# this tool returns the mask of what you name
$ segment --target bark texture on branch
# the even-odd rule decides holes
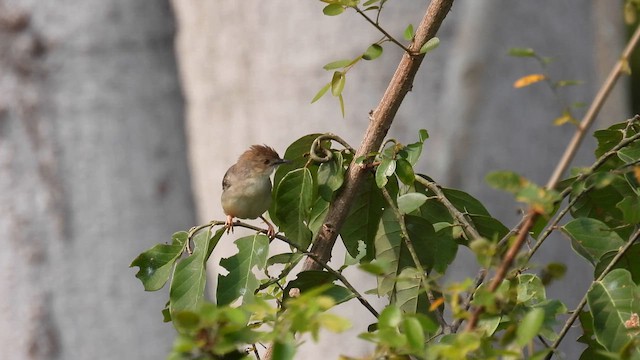
[[[370,122],[360,146],[355,155],[354,159],[378,150],[384,139],[406,94],[411,90],[415,76],[425,55],[413,55],[405,53],[379,104],[370,116]],[[364,167],[358,166],[352,163],[347,171],[342,192],[338,194],[330,207],[322,227],[314,241],[311,251],[322,260],[326,262],[330,259],[332,250],[340,230],[348,214],[350,207],[367,171]],[[436,0],[431,2],[416,32],[414,40],[409,48],[412,53],[418,53],[422,45],[428,40],[434,37],[453,4],[453,0]],[[307,258],[303,270],[319,270],[317,263]]]

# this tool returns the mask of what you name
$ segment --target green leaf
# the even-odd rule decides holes
[[[315,95],[311,101],[311,103],[314,103],[322,97],[328,90],[331,86],[331,82],[325,84]]]
[[[383,213],[375,240],[376,260],[390,265],[385,270],[384,274],[378,277],[378,290],[380,296],[390,293],[395,287],[398,276],[403,269],[416,266],[412,257],[402,237],[400,225],[392,210],[388,208]],[[419,261],[425,270],[429,271],[437,265],[437,271],[445,269],[455,255],[457,246],[452,238],[439,237],[429,222],[420,217],[408,215],[405,218],[406,228]]]
[[[292,171],[284,176],[276,190],[275,197],[275,204],[274,208],[276,216],[281,222],[280,227],[291,241],[306,249],[310,245],[312,234],[307,225],[314,196],[314,185],[312,176],[310,172],[306,167]]]
[[[607,252],[615,250],[624,245],[624,242],[620,236],[609,228],[606,224],[598,220],[589,218],[580,218],[570,221],[560,229],[571,238],[572,246],[575,251],[594,265],[597,263],[601,256]]]
[[[640,302],[636,301],[640,295],[637,286],[632,280],[629,272],[623,269],[615,269],[605,276],[602,281],[594,282],[587,294],[587,300],[593,319],[595,335],[599,343],[603,345],[608,351],[619,352],[634,338],[633,330],[626,327],[624,323],[631,319],[633,314],[640,314]],[[637,348],[634,352],[634,358],[640,357]]]
[[[512,48],[508,50],[508,55],[516,57],[534,57],[537,55],[536,54],[533,49],[529,48]]]
[[[516,200],[528,204],[535,212],[549,216],[552,214],[555,208],[556,203],[560,201],[561,197],[557,191],[544,188],[532,183],[527,183],[516,195]]]
[[[571,86],[580,85],[584,83],[584,81],[578,80],[559,80],[561,81],[557,81],[554,85],[556,87],[562,87]]]
[[[381,191],[373,180],[373,176],[367,175],[363,183],[359,189],[345,222],[340,231],[340,236],[348,252],[352,257],[356,257],[358,253],[359,241],[362,240],[366,244],[367,254],[362,260],[369,261],[374,258],[374,241],[378,229],[378,225],[385,205],[385,201],[382,195]]]
[[[426,54],[431,51],[438,47],[440,42],[439,38],[435,37],[434,37],[430,39],[420,48],[420,54]]]
[[[207,229],[196,234],[193,238],[193,253],[189,256],[183,259],[175,266],[170,287],[169,299],[170,299],[169,307],[172,318],[176,312],[187,310],[195,311],[202,302],[206,280],[206,255],[208,250],[211,237],[211,232]]]
[[[349,290],[344,287],[332,283],[337,279],[335,275],[325,271],[308,270],[300,272],[295,279],[289,282],[286,287],[284,293],[284,300],[288,299],[291,291],[294,288],[299,290],[300,294],[304,294],[319,287],[325,287],[318,295],[322,295],[331,297],[335,305],[345,302],[355,297],[355,295]]]
[[[333,193],[341,187],[343,183],[345,170],[343,166],[343,157],[341,152],[333,152],[333,156],[331,160],[320,164],[317,175],[318,189],[319,194],[325,201],[331,202]]]
[[[413,39],[414,35],[414,29],[412,24],[409,24],[404,31],[403,35],[405,40],[407,41],[411,41]]]
[[[316,237],[323,223],[329,208],[329,202],[325,201],[322,197],[317,197],[315,202],[311,210],[309,217],[309,228],[312,233],[312,238]]]
[[[456,228],[449,227],[436,231],[435,235],[427,237],[427,240],[422,248],[421,253],[424,253],[424,257],[433,257],[432,269],[441,274],[445,274],[446,269],[453,261],[455,259],[458,248],[458,244],[454,238],[453,233]],[[429,261],[425,259],[424,261],[429,270]],[[408,226],[411,225],[412,220],[410,218]],[[423,255],[420,253],[419,257]]]
[[[350,255],[348,251],[345,254],[344,268],[345,267],[355,265],[359,263],[367,254],[367,247],[364,241],[358,239],[357,244],[358,244],[357,249],[357,255],[354,257]]]
[[[388,177],[394,174],[396,167],[396,160],[388,158],[383,158],[381,162],[377,167],[375,177],[377,186],[380,188],[384,187],[387,183]]]
[[[323,8],[323,13],[328,16],[334,16],[339,15],[344,12],[345,8],[342,5],[334,3],[335,4],[330,4]]]
[[[161,289],[168,280],[175,262],[180,256],[184,250],[188,234],[184,231],[173,234],[171,244],[157,244],[150,249],[140,254],[130,265],[130,267],[138,266],[139,270],[135,276],[141,281],[146,291],[155,291]]]
[[[482,215],[491,216],[487,210],[482,203],[467,193],[459,190],[443,188],[442,190],[445,196],[457,209],[463,213],[467,213],[473,215]]]
[[[218,279],[217,294],[217,301],[218,305],[228,305],[240,297],[242,297],[243,303],[252,303],[254,300],[254,292],[259,286],[259,282],[253,273],[254,266],[261,270],[265,268],[267,261],[269,245],[269,240],[265,235],[259,234],[253,235],[241,238],[235,241],[238,251],[236,255],[221,260],[220,265],[230,272],[226,275],[219,275]]]
[[[429,134],[427,130],[425,129],[421,129],[420,128],[419,133],[420,142],[423,142],[429,138]]]
[[[421,206],[427,201],[427,196],[420,193],[412,192],[401,196],[397,199],[398,207],[401,213],[406,214],[410,213],[416,210]]]
[[[407,215],[404,217],[407,230],[418,259],[425,270],[429,272],[438,264],[439,271],[445,269],[448,264],[452,261],[457,249],[457,245],[453,239],[439,236],[447,233],[447,230],[438,235],[431,224],[423,218],[417,216]],[[417,266],[403,240],[401,247],[399,262],[399,270],[409,267]]]
[[[331,89],[332,95],[337,97],[341,95],[344,88],[346,82],[346,78],[344,73],[343,72],[335,71],[333,75],[331,82]]]
[[[540,278],[533,274],[520,274],[517,278],[517,301],[519,304],[523,304],[527,306],[533,306],[546,300],[546,290]]]
[[[407,158],[407,160],[411,166],[415,166],[421,154],[423,146],[423,142],[419,142],[411,144],[410,144],[406,146],[403,150],[406,151],[407,155],[406,160]],[[415,181],[415,178],[412,180]]]
[[[618,261],[614,266],[614,270],[618,268],[628,270],[635,284],[640,284],[640,260],[640,244],[634,244]],[[600,277],[600,275],[618,253],[620,251],[616,249],[603,254],[597,264],[594,271],[594,278]]]
[[[341,68],[343,68],[350,65],[354,61],[350,59],[344,59],[342,60],[334,61],[327,64],[323,66],[323,69],[328,70],[333,70]]]
[[[316,133],[306,135],[298,139],[290,145],[285,151],[284,158],[292,162],[280,165],[276,170],[274,177],[274,184],[276,189],[284,176],[293,170],[305,167],[309,168],[312,172],[312,176],[319,166],[314,164],[307,166],[310,148],[314,140],[323,134]],[[275,216],[275,211],[270,211],[271,219],[279,225]]]
[[[409,346],[413,352],[420,353],[424,351],[425,341],[425,334],[423,329],[420,323],[416,318],[410,317],[405,317],[402,322],[402,327],[403,331],[407,337],[407,341]]]
[[[393,305],[389,305],[384,308],[380,315],[378,319],[378,329],[389,328],[395,328],[399,326],[402,320],[402,312],[397,306]]]
[[[493,172],[487,175],[486,180],[490,186],[515,194],[516,200],[526,203],[535,211],[542,214],[549,215],[554,211],[556,202],[560,201],[560,197],[556,191],[547,189],[540,187],[514,172],[508,171]]]
[[[626,224],[622,211],[617,206],[626,196],[626,192],[632,192],[626,180],[620,174],[612,178],[608,178],[610,185],[600,188],[595,188],[585,193],[576,200],[574,205],[571,209],[571,213],[574,218],[583,217],[587,217],[597,219],[603,222],[612,228],[619,228],[615,231],[623,237],[627,237],[630,233],[630,227],[623,228]],[[573,200],[582,189],[573,187],[571,198]]]
[[[622,212],[624,220],[630,224],[640,224],[640,197],[633,195],[629,195],[623,199],[623,200],[616,204],[616,207]]]
[[[622,149],[618,151],[617,155],[625,164],[629,164],[637,162],[640,158],[640,143],[635,142]]]
[[[517,344],[521,346],[525,346],[535,338],[543,325],[545,314],[544,310],[540,308],[533,308],[524,316],[520,322],[517,327],[516,334],[516,340]]]
[[[180,329],[185,330],[196,330],[200,323],[200,318],[198,314],[192,311],[185,310],[187,311],[179,311],[172,316],[172,320],[175,326]]]
[[[371,45],[370,45],[361,57],[365,60],[373,60],[379,57],[383,52],[383,48],[380,44],[375,43]]]
[[[341,114],[344,119],[345,115],[345,108],[344,99],[341,93],[338,97],[341,113]]]
[[[540,277],[543,285],[547,286],[553,281],[562,279],[566,273],[567,269],[565,264],[560,263],[549,263],[542,269]]]
[[[274,342],[273,356],[273,360],[293,360],[296,352],[296,348],[295,343],[291,342],[282,342],[280,339]]]
[[[267,267],[271,266],[275,264],[286,264],[295,263],[300,260],[303,256],[303,254],[298,252],[294,252],[296,253],[285,253],[277,254],[272,256],[267,260],[266,265]]]
[[[579,320],[583,330],[583,334],[576,340],[580,343],[586,344],[588,346],[580,356],[580,360],[610,360],[611,358],[603,355],[601,352],[607,352],[602,345],[598,343],[594,337],[593,320],[590,311],[581,311],[579,315]]]
[[[376,260],[390,264],[383,275],[378,277],[378,295],[382,296],[390,293],[394,288],[399,269],[400,251],[402,241],[400,225],[397,220],[391,209],[387,208],[383,213],[381,218],[375,241]]]
[[[224,234],[226,230],[226,227],[222,227],[216,231],[211,239],[210,239],[207,251],[205,258],[205,263],[210,257],[214,249],[217,245],[219,241]]]
[[[407,185],[412,185],[415,180],[415,174],[413,168],[411,164],[408,160],[402,159],[398,159],[396,162],[396,174],[403,183]]]
[[[421,278],[418,270],[414,267],[407,267],[401,271],[397,279],[395,292],[391,302],[397,306],[406,313],[416,313],[418,308],[418,300],[421,290]]]
[[[493,188],[509,192],[514,194],[521,190],[528,182],[526,179],[514,172],[510,171],[497,171],[491,172],[485,178],[487,183]]]

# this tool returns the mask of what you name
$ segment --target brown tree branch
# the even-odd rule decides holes
[[[370,122],[360,147],[355,154],[354,159],[378,150],[384,139],[406,94],[411,90],[414,78],[425,55],[411,55],[419,52],[422,45],[434,36],[451,8],[454,0],[432,0],[416,32],[414,40],[409,49],[411,53],[405,53],[379,104],[370,116]],[[342,191],[338,194],[330,206],[327,215],[310,251],[325,263],[330,259],[333,247],[340,230],[348,214],[351,205],[364,179],[367,172],[366,168],[352,162],[347,171]],[[318,262],[308,258],[305,262],[303,270],[319,270]]]

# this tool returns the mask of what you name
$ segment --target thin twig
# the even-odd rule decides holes
[[[344,223],[353,202],[362,184],[369,173],[369,169],[364,165],[356,163],[357,159],[378,150],[386,135],[404,98],[412,88],[412,83],[424,57],[423,55],[414,56],[405,52],[383,96],[378,105],[370,114],[370,121],[361,144],[354,155],[354,159],[346,172],[342,189],[331,203],[323,224],[314,240],[311,252],[318,255],[321,260],[326,261],[331,257],[331,252],[341,228]],[[419,52],[420,47],[429,39],[434,36],[451,8],[454,0],[432,0],[420,24],[417,28],[414,40],[409,47],[412,52]],[[307,270],[317,268],[317,264],[313,261],[306,261],[303,269]]]
[[[425,270],[422,265],[418,257],[407,230],[404,220],[404,215],[399,211],[387,189],[383,187],[382,189],[382,193],[390,208],[393,212],[399,224],[403,241],[409,252],[419,274],[423,289],[431,301],[434,298],[429,288]],[[448,325],[444,319],[442,312],[437,308],[434,313],[443,330],[448,329]]]
[[[384,34],[384,36],[404,50],[407,54],[412,54],[411,50],[409,49],[398,41],[385,30],[376,22],[378,21],[374,21],[364,13],[361,9],[356,6],[352,8],[356,9],[356,12],[366,19],[369,23],[382,33]]]
[[[469,292],[466,298],[463,303],[463,307],[465,311],[468,311],[471,305],[475,291],[484,281],[488,272],[486,268],[482,268],[478,273],[475,278],[474,283],[473,290]],[[460,318],[454,321],[451,325],[451,333],[456,333],[461,325],[464,319]]]
[[[436,194],[437,200],[446,207],[448,211],[461,226],[468,240],[470,241],[481,238],[481,236],[478,232],[472,224],[471,226],[471,220],[469,219],[462,213],[447,199],[445,195],[437,184],[426,179],[420,176],[416,176],[414,179],[423,185],[432,192]]]
[[[566,150],[550,178],[547,185],[547,189],[554,189],[574,157],[587,131],[597,116],[613,87],[628,65],[629,57],[637,45],[640,40],[640,26],[638,26],[632,37],[627,44],[620,58],[616,63],[602,86],[595,97]]]
[[[338,142],[354,155],[356,151],[343,139],[339,136],[331,133],[326,133],[317,137],[312,143],[309,154],[311,160],[318,162],[327,162],[331,160],[334,154],[329,150],[322,148],[321,142],[325,140],[330,140]],[[324,154],[321,156],[317,153],[321,150]]]
[[[353,286],[341,273],[332,268],[324,262],[315,254],[308,252],[304,248],[282,235],[276,234],[274,238],[276,238],[286,243],[297,250],[299,252],[317,262],[320,267],[325,269],[325,270],[333,275],[344,284],[347,289],[351,291],[361,304],[372,314],[377,318],[379,314],[373,307]],[[194,227],[188,232],[192,235],[202,229],[225,224],[224,221],[213,220],[206,224]],[[235,221],[232,225],[253,230],[266,235],[267,233],[267,229],[262,228],[246,223],[239,221]]]
[[[605,164],[608,159],[616,155],[622,149],[634,142],[640,139],[640,132],[632,136],[622,140],[608,151],[601,155],[590,168],[578,175],[572,184],[585,180],[588,176],[592,174],[603,165]],[[536,243],[527,255],[527,262],[539,248],[545,240],[556,227],[561,219],[566,215],[574,204],[585,194],[593,188],[593,185],[584,189],[571,200],[564,209],[557,214],[552,222],[546,226],[545,230],[539,236]],[[564,198],[571,193],[571,185],[560,193],[561,198]],[[627,121],[631,124],[640,121],[640,116],[637,115]]]
[[[588,291],[581,300],[569,319],[566,322],[558,335],[558,337],[550,347],[552,351],[544,358],[547,360],[551,359],[557,348],[573,324],[578,318],[580,313],[586,304]],[[640,237],[640,229],[638,229],[629,239],[625,245],[619,251],[613,259],[609,263],[597,279],[593,281],[590,287],[595,283],[602,281],[607,274],[614,268],[617,263]]]

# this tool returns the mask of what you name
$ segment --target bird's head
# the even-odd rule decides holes
[[[274,149],[265,145],[252,145],[249,150],[245,151],[239,158],[238,162],[252,169],[252,171],[268,176],[273,172],[278,165],[290,162],[287,160],[282,159]]]

